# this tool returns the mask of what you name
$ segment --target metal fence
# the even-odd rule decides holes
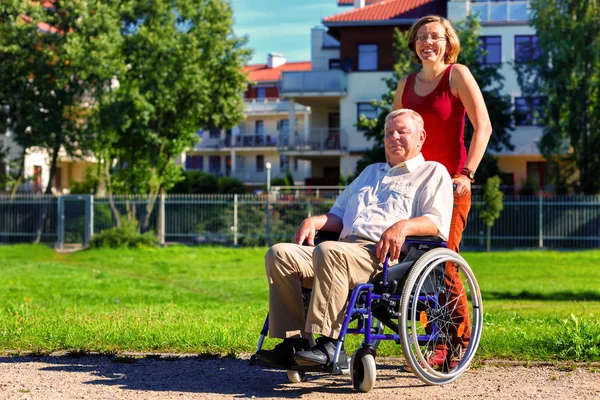
[[[115,225],[113,214],[117,213],[123,221],[132,219],[142,224],[142,231],[155,231],[161,243],[212,244],[252,246],[291,240],[301,221],[308,216],[327,213],[339,191],[334,190],[327,194],[326,190],[319,193],[273,193],[269,195],[176,195],[160,196],[151,203],[145,196],[129,197],[115,197],[112,206],[108,199],[86,195],[46,196],[19,195],[14,198],[0,195],[0,243],[32,242],[38,241],[58,246],[87,245],[92,236]],[[504,210],[492,229],[492,248],[552,248],[575,249],[600,247],[600,196],[555,196],[551,197],[523,196],[505,196]],[[463,235],[462,248],[484,248],[486,229],[479,215],[480,196],[474,196],[466,230]]]

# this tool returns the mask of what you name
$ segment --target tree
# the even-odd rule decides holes
[[[97,151],[106,162],[105,175],[109,193],[144,194],[148,196],[148,208],[142,225],[146,226],[157,196],[173,187],[181,178],[181,168],[175,164],[175,158],[197,142],[198,128],[217,127],[229,128],[237,124],[243,117],[243,94],[247,80],[241,68],[250,55],[250,50],[244,49],[245,39],[234,36],[231,5],[222,0],[126,0],[121,7],[123,44],[121,50],[123,67],[118,76],[120,86],[114,96],[101,105],[98,132],[103,132],[95,138]],[[116,159],[116,166],[107,163]]]
[[[512,106],[509,96],[501,94],[503,87],[504,78],[499,72],[499,66],[482,64],[479,60],[480,52],[477,33],[480,26],[477,20],[470,16],[465,20],[454,24],[461,41],[461,51],[457,62],[467,65],[481,88],[494,130],[489,142],[488,150],[500,151],[503,147],[511,150],[514,148],[510,142],[510,132],[514,130],[512,119]],[[373,148],[366,152],[361,160],[357,163],[356,176],[368,165],[377,162],[385,162],[383,135],[385,117],[391,110],[398,81],[405,75],[419,70],[420,66],[412,62],[408,48],[408,32],[395,29],[394,47],[397,55],[397,60],[392,78],[385,80],[389,91],[382,96],[382,100],[373,103],[381,111],[377,119],[369,119],[362,117],[358,123],[358,127],[365,130],[364,134],[366,138],[372,140]],[[476,173],[476,181],[485,181],[488,177],[499,173],[496,161],[492,156],[486,153]],[[473,128],[467,117],[467,123],[465,127],[465,146],[469,146],[473,131]]]
[[[15,142],[25,150],[35,147],[46,150],[50,159],[50,171],[46,193],[50,194],[59,154],[63,150],[72,157],[80,157],[86,153],[84,134],[95,94],[110,86],[111,79],[118,67],[117,53],[121,40],[118,15],[113,4],[98,0],[78,1],[53,0],[51,8],[44,2],[9,0],[0,5],[0,98],[4,111],[0,120],[0,132],[8,129],[12,131]]]
[[[525,58],[530,58],[530,62],[515,65],[520,85],[524,96],[542,96],[547,102],[537,116],[544,128],[539,150],[549,161],[555,173],[553,178],[559,192],[571,187],[578,192],[593,194],[600,192],[600,176],[597,172],[600,168],[600,56],[600,4],[595,0],[541,0],[531,3],[532,11],[531,25],[536,29],[537,41],[534,48],[523,48]],[[575,168],[580,174],[572,174]]]
[[[483,204],[478,205],[480,212],[480,216],[486,226],[486,236],[487,240],[486,245],[487,251],[489,254],[491,245],[491,229],[503,210],[503,192],[500,190],[501,180],[497,175],[488,179],[484,185],[483,190]]]

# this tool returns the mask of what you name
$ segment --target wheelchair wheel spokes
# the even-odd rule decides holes
[[[482,323],[482,312],[481,297],[477,283],[471,269],[461,256],[450,250],[443,248],[436,248],[423,255],[413,267],[404,286],[400,307],[401,342],[407,363],[419,378],[429,384],[442,384],[452,382],[467,369],[476,351],[480,338]],[[463,343],[468,343],[467,348],[462,348]]]

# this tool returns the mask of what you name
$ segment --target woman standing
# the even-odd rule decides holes
[[[458,36],[448,19],[438,16],[430,15],[421,18],[410,28],[408,46],[414,61],[422,65],[420,72],[407,75],[400,80],[396,91],[392,109],[407,108],[418,112],[423,118],[427,137],[422,150],[425,159],[442,163],[448,170],[456,187],[448,247],[457,252],[471,205],[471,185],[474,181],[474,174],[485,152],[492,130],[488,112],[479,87],[467,66],[455,64],[461,47]],[[468,308],[458,306],[459,311],[453,317],[462,319],[468,328],[460,338],[457,332],[448,332],[453,337],[450,344],[434,348],[428,362],[433,367],[454,367],[469,342],[470,322],[467,312]],[[467,302],[459,277],[451,266],[447,266],[445,279],[450,293],[446,302],[457,301],[459,305]],[[467,155],[464,143],[465,112],[473,125],[474,131]]]

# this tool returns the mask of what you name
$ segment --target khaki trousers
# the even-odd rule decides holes
[[[273,338],[282,338],[307,337],[312,333],[334,338],[338,338],[344,318],[348,292],[358,284],[365,283],[381,269],[380,264],[375,255],[375,243],[352,236],[341,241],[328,241],[313,247],[287,243],[276,244],[270,248],[265,257],[266,272],[269,286],[269,336]],[[313,289],[307,315],[305,319],[302,297],[302,287]]]

